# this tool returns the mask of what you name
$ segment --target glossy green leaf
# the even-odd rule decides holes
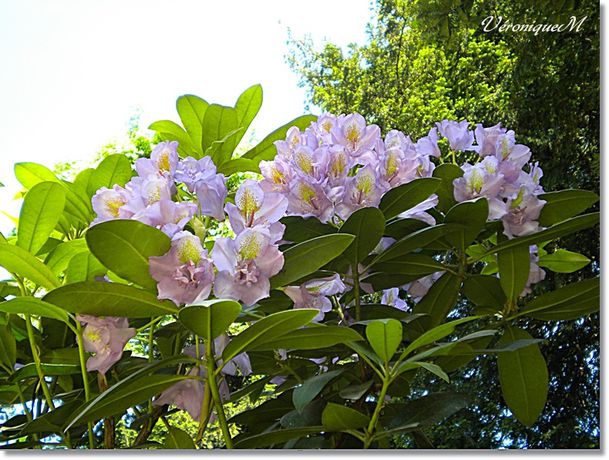
[[[44,166],[36,163],[26,162],[21,162],[14,165],[14,172],[17,179],[26,189],[30,189],[37,184],[45,181],[58,182],[56,175],[51,170]]]
[[[355,330],[342,326],[320,326],[298,329],[276,338],[261,343],[256,346],[254,350],[268,350],[285,349],[310,350],[330,347],[342,343],[364,340]]]
[[[422,368],[435,375],[439,377],[446,382],[450,382],[448,375],[443,371],[441,367],[435,364],[429,362],[423,361],[409,361],[401,363],[397,368],[396,371],[396,376],[404,373],[418,368]]]
[[[151,276],[149,270],[149,257],[162,255],[169,251],[171,244],[170,238],[163,232],[153,227],[134,220],[112,220],[95,225],[87,231],[86,240],[90,250],[102,264],[124,279],[135,283],[146,288],[156,290],[156,282]]]
[[[225,162],[220,165],[217,169],[218,173],[224,174],[227,177],[235,173],[240,172],[246,172],[248,171],[257,172],[258,168],[257,163],[251,160],[240,158],[236,158]]]
[[[335,228],[327,224],[323,224],[317,219],[313,217],[305,218],[298,216],[288,216],[281,219],[281,221],[286,227],[283,237],[284,240],[296,243],[299,243],[316,237],[325,235],[336,232]]]
[[[557,223],[579,214],[587,209],[598,201],[599,197],[594,192],[586,190],[568,189],[570,190],[564,190],[542,194],[538,198],[547,202],[540,212],[539,221],[540,225],[546,227]]]
[[[424,297],[413,309],[413,313],[418,314],[427,314],[428,316],[421,318],[420,324],[424,325],[429,329],[442,323],[455,305],[458,298],[461,282],[459,278],[449,273],[445,273],[435,282]]]
[[[203,122],[209,103],[198,96],[188,94],[178,97],[176,104],[176,108],[181,120],[183,126],[190,137],[194,148],[199,153],[199,157],[203,155],[202,142],[202,130]]]
[[[417,275],[421,277],[436,272],[445,270],[446,267],[429,256],[422,254],[408,254],[398,258],[385,262],[372,265],[371,269],[375,272],[382,272],[390,274]]]
[[[557,290],[540,295],[525,305],[520,314],[539,319],[548,321],[553,320],[569,320],[578,318],[598,311],[600,307],[600,279],[596,277],[567,285]]]
[[[284,265],[281,271],[271,279],[271,287],[275,288],[288,285],[309,274],[314,272],[343,253],[355,238],[353,235],[337,233],[318,237],[303,242],[289,248],[283,252],[284,258]]]
[[[103,276],[107,270],[95,256],[88,251],[83,251],[73,256],[70,260],[66,269],[65,276],[65,284],[69,284],[79,282],[92,280],[98,276]]]
[[[289,429],[275,430],[237,439],[235,443],[235,447],[241,449],[252,449],[272,446],[277,444],[281,444],[293,439],[323,432],[324,428],[323,426],[319,426],[315,427],[306,427]]]
[[[71,240],[62,242],[55,247],[47,256],[45,260],[45,265],[56,275],[58,275],[66,270],[72,258],[81,253],[89,253],[85,239],[79,238],[80,239]]]
[[[30,280],[37,285],[41,286],[48,290],[52,289],[59,286],[59,281],[50,269],[32,254],[21,248],[5,242],[0,242],[0,267],[4,268],[11,273]]]
[[[210,104],[205,113],[202,128],[202,147],[204,152],[211,146],[214,141],[219,141],[232,132],[239,128],[237,111],[233,108],[215,104]],[[230,155],[234,151],[236,144],[233,139],[230,143],[229,141],[219,148],[217,157],[212,157],[217,166],[230,159]]]
[[[419,178],[407,183],[403,184],[388,191],[381,200],[379,207],[387,220],[391,219],[421,203],[431,196],[440,186],[441,180],[436,178]]]
[[[8,301],[0,303],[0,311],[7,313],[20,314],[26,314],[56,319],[65,323],[68,323],[68,316],[65,310],[37,298],[28,296],[24,297],[17,297]]]
[[[417,219],[407,218],[403,219],[397,219],[387,223],[385,230],[385,235],[393,238],[399,240],[409,235],[414,232],[422,229],[428,227],[428,224],[424,222]]]
[[[191,435],[180,429],[172,426],[170,426],[164,440],[163,449],[197,449],[192,438]]]
[[[344,431],[360,429],[366,427],[369,423],[369,417],[352,408],[330,402],[326,406],[322,414],[322,424],[327,431]]]
[[[41,368],[45,376],[75,375],[81,372],[80,366],[76,364],[59,364],[41,363]],[[13,382],[17,382],[31,378],[38,378],[38,372],[34,363],[29,363],[20,368],[11,376],[10,381]]]
[[[513,351],[498,353],[498,365],[499,375],[503,396],[508,406],[514,415],[519,421],[528,426],[533,425],[541,413],[546,403],[549,382],[546,362],[537,345],[532,345]],[[526,331],[515,327],[508,326],[498,345],[502,346],[520,339],[533,339]]]
[[[401,343],[402,339],[402,325],[397,319],[388,319],[384,320],[375,320],[369,323],[366,328],[366,336],[374,352],[386,363],[390,361]]]
[[[353,235],[355,238],[342,255],[342,258],[348,259],[352,265],[361,262],[377,245],[383,235],[385,226],[383,213],[377,208],[369,207],[359,209],[352,214],[340,228],[340,233]]]
[[[147,128],[151,130],[156,131],[163,140],[178,141],[178,151],[181,157],[191,156],[195,156],[199,157],[203,155],[200,146],[196,146],[196,150],[189,135],[183,128],[173,121],[167,120],[161,120],[153,123]],[[196,151],[201,153],[195,154]]]
[[[292,400],[295,408],[300,412],[312,401],[319,395],[327,384],[340,375],[344,371],[341,369],[336,369],[336,370],[325,372],[307,379],[299,386],[294,389],[292,396]]]
[[[21,209],[19,218],[17,246],[18,246],[35,255],[45,243],[56,226],[63,211],[65,204],[65,191],[61,185],[55,182],[45,181],[35,185],[30,189],[26,195]]]
[[[239,97],[236,103],[235,108],[237,112],[237,120],[238,126],[245,128],[241,133],[241,136],[236,140],[237,145],[258,113],[261,107],[263,99],[263,91],[260,84],[256,84],[245,90]]]
[[[234,300],[222,299],[216,299],[214,300],[208,300],[181,308],[178,317],[184,326],[207,341],[213,339],[226,332],[228,328],[236,319],[241,312],[242,308],[240,304]]]
[[[129,159],[124,154],[113,154],[106,157],[97,167],[92,174],[88,183],[86,190],[89,196],[94,195],[102,186],[110,189],[115,185],[124,186],[131,178],[133,173]]]
[[[424,228],[414,232],[399,240],[377,256],[371,264],[376,264],[387,261],[392,260],[414,251],[423,247],[457,229],[444,224],[440,224],[435,226]]]
[[[516,301],[525,287],[529,276],[530,262],[530,254],[528,246],[518,246],[508,250],[500,252],[497,256],[497,260],[499,269],[500,283],[503,290],[509,300]]]
[[[558,273],[572,273],[583,268],[590,263],[590,259],[582,254],[562,249],[556,249],[553,253],[544,255],[539,257],[538,265]]]
[[[457,203],[454,197],[454,192],[453,181],[463,175],[463,170],[457,165],[449,163],[445,163],[436,167],[433,172],[433,177],[441,179],[441,183],[436,192],[438,196],[439,200],[437,207],[441,212],[445,213]]]
[[[255,323],[233,338],[224,350],[222,357],[224,364],[242,352],[253,349],[260,344],[295,330],[308,323],[320,312],[316,309],[295,309],[276,313],[259,320]]]
[[[446,240],[451,244],[464,252],[467,247],[475,240],[478,235],[484,228],[489,214],[488,207],[488,201],[484,198],[477,198],[479,199],[458,203],[447,212],[444,223],[449,224],[451,223],[463,226],[454,232],[446,235]]]
[[[419,348],[430,344],[444,338],[452,333],[456,326],[468,322],[478,319],[480,317],[474,316],[476,317],[467,317],[463,318],[439,325],[427,331],[421,335],[411,343],[408,346],[403,352],[401,356],[405,357],[415,350]]]
[[[11,331],[10,327],[5,325],[0,325],[0,363],[12,371],[16,362],[17,350],[16,341],[14,336]],[[1,308],[6,302],[2,302],[0,305]]]
[[[503,307],[507,299],[498,278],[494,276],[484,275],[474,275],[467,278],[463,284],[463,292],[469,300],[478,306],[485,307],[494,307],[498,310]]]
[[[155,294],[123,284],[92,281],[88,281],[62,286],[48,293],[42,300],[58,306],[70,312],[99,316],[114,316],[134,318],[142,318],[153,317],[177,313],[178,309],[173,302],[158,300]]]

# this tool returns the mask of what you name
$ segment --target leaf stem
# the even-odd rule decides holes
[[[206,382],[204,388],[204,396],[203,396],[200,414],[200,420],[197,435],[195,440],[195,444],[199,444],[202,440],[203,435],[205,431],[210,418],[211,410],[210,412],[211,393],[210,386],[208,382]]]
[[[53,401],[52,396],[46,382],[39,355],[39,351],[35,341],[34,329],[32,325],[31,316],[28,314],[25,315],[26,321],[26,326],[31,350],[33,358],[42,389],[47,403],[50,409],[53,410],[55,407]]]
[[[383,384],[377,402],[375,409],[367,429],[365,433],[364,449],[368,449],[373,440],[374,433],[380,414],[385,402],[385,397],[387,393],[388,388],[391,382],[391,378],[386,376],[383,380]]]
[[[85,394],[85,400],[87,403],[90,399],[90,389],[87,370],[86,367],[86,359],[84,346],[83,339],[83,329],[81,324],[78,320],[76,323],[77,333],[76,335],[79,352],[79,358],[83,383]],[[90,450],[95,448],[93,432],[93,427],[92,422],[87,423],[88,429],[88,436]]]
[[[221,398],[219,391],[215,374],[215,362],[213,346],[213,339],[209,339],[206,348],[206,362],[209,386],[211,391],[211,395],[215,406],[219,424],[227,447],[228,449],[232,449],[233,445]],[[211,331],[209,331],[208,337],[211,337]]]

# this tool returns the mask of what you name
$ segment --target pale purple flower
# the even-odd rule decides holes
[[[211,180],[217,173],[216,167],[212,160],[208,155],[198,160],[192,157],[185,158],[179,161],[175,174],[175,180],[185,184],[191,193],[195,191],[195,187],[199,182]]]
[[[415,303],[418,303],[427,293],[432,286],[444,273],[444,271],[439,271],[421,278],[410,283],[405,284],[402,288],[409,294]]]
[[[473,132],[469,130],[469,125],[466,119],[460,122],[445,120],[441,122],[436,124],[440,132],[449,142],[450,148],[454,151],[467,151],[473,149],[473,144],[474,136]]]
[[[135,168],[139,176],[144,178],[157,175],[172,178],[176,170],[178,162],[178,155],[177,151],[178,141],[166,141],[158,144],[153,150],[149,158],[139,158],[135,163]]]
[[[247,305],[252,305],[261,299],[269,296],[270,285],[269,278],[277,274],[283,266],[284,260],[283,255],[278,249],[276,245],[271,244],[271,238],[268,230],[259,226],[243,230],[235,240],[227,238],[217,238],[212,253],[213,262],[218,270],[214,287],[214,293],[216,297],[240,300]]]
[[[223,174],[217,174],[205,180],[199,181],[195,184],[195,192],[196,192],[200,209],[199,211],[202,215],[214,217],[214,218],[222,222],[225,218],[224,211],[224,203],[227,196],[226,180]]]
[[[501,127],[500,122],[496,125],[491,127],[484,128],[482,124],[476,124],[475,135],[477,144],[474,148],[482,158],[489,155],[495,155],[497,140],[499,136],[506,133],[506,129]]]
[[[381,302],[382,304],[391,306],[403,311],[407,311],[408,305],[404,300],[399,297],[399,288],[392,288],[383,291]]]
[[[191,304],[205,299],[209,296],[214,276],[212,262],[208,256],[207,252],[202,246],[199,238],[188,232],[184,231],[174,235],[169,252],[162,256],[150,257],[150,274],[157,282],[158,298],[172,300],[176,305]]]
[[[389,184],[392,188],[411,181],[417,177],[418,169],[420,165],[420,160],[411,142],[409,147],[405,141],[386,149],[379,165],[379,170],[381,178]]]
[[[372,252],[374,254],[379,254],[383,252],[393,245],[396,241],[396,239],[391,237],[382,237],[379,241],[379,242]]]
[[[438,196],[434,194],[425,200],[411,208],[405,211],[398,215],[398,217],[403,219],[407,218],[419,220],[424,222],[430,225],[436,225],[435,217],[424,211],[434,208],[438,203]]]
[[[277,221],[285,215],[288,205],[288,201],[282,194],[270,192],[265,192],[255,180],[247,179],[238,189],[235,196],[235,204],[227,203],[225,209],[230,221],[232,229],[236,234],[240,234],[245,228],[251,228],[257,226],[263,226],[268,228],[271,236],[271,244],[281,240],[286,226]]]
[[[270,192],[275,192],[284,193],[288,192],[290,183],[293,175],[290,165],[284,161],[281,157],[277,156],[273,161],[261,161],[259,165],[261,173],[264,178],[260,183],[261,188],[265,191]]]
[[[126,184],[126,188],[130,193],[129,198],[123,208],[126,211],[132,213],[132,218],[136,220],[143,220],[147,218],[148,214],[152,212],[149,208],[149,206],[161,200],[166,200],[170,201],[172,195],[170,182],[165,178],[160,176],[149,176],[145,178],[139,177],[134,177]]]
[[[145,213],[142,214],[139,220],[148,225],[158,228],[170,237],[183,230],[185,225],[189,222],[198,209],[197,204],[186,202],[176,202],[166,199],[162,199],[148,207]]]
[[[431,128],[427,136],[421,138],[417,141],[416,146],[416,150],[419,156],[431,156],[439,158],[441,154],[440,150],[437,144],[438,140],[437,128]]]
[[[91,225],[93,225],[110,220],[119,219],[130,219],[134,214],[123,206],[130,200],[130,193],[124,188],[114,184],[112,190],[102,186],[92,198],[92,206],[97,216]]]
[[[284,292],[293,300],[295,309],[302,308],[314,308],[320,311],[312,321],[322,321],[326,313],[332,310],[332,304],[330,300],[327,296],[334,295],[344,292],[346,288],[339,275],[335,274],[334,276],[318,279],[310,280],[299,286],[289,286],[284,288]]]
[[[495,155],[499,162],[499,170],[504,176],[507,181],[512,182],[517,179],[523,167],[529,160],[531,156],[531,151],[527,146],[520,144],[516,144],[514,131],[510,130],[498,137],[496,143],[496,150]]]
[[[332,219],[334,212],[334,207],[333,203],[327,195],[322,186],[316,183],[307,181],[304,177],[298,177],[292,182],[290,192],[288,196],[288,213],[292,215],[298,215],[304,217],[316,217],[322,222],[326,223]]]
[[[129,340],[136,335],[136,330],[133,328],[129,328],[128,319],[123,317],[97,317],[79,314],[76,319],[86,325],[83,331],[83,339],[85,351],[95,354],[87,360],[86,367],[88,371],[98,371],[103,375],[117,362],[121,359],[124,347]]]
[[[366,207],[376,207],[379,205],[382,195],[385,191],[382,186],[376,173],[372,167],[366,166],[358,171],[356,175],[347,179],[345,187],[345,191],[342,202],[336,206],[336,212],[342,219],[346,220],[352,213],[361,208]]]
[[[154,400],[154,405],[159,406],[170,404],[174,405],[183,410],[187,411],[193,420],[200,421],[202,402],[204,395],[204,384],[200,379],[190,378],[178,382],[162,392],[160,396]],[[188,375],[194,377],[200,377],[200,371],[199,367],[194,367],[189,371]]]
[[[331,132],[335,140],[346,148],[349,153],[352,157],[358,157],[372,149],[377,140],[380,136],[380,130],[378,126],[374,125],[367,126],[364,117],[359,114],[351,114],[344,117],[339,117],[336,124],[331,128]]]
[[[540,282],[545,279],[546,273],[543,269],[539,267],[538,263],[539,259],[538,253],[538,249],[537,245],[533,245],[529,247],[530,255],[530,265],[529,276],[526,285],[524,289],[520,295],[520,297],[524,297],[532,292],[531,286]]]
[[[516,198],[508,200],[507,204],[508,212],[502,218],[504,229],[503,233],[511,239],[517,236],[529,235],[540,230],[538,221],[540,213],[546,201],[538,199],[535,195],[528,193],[524,186]]]

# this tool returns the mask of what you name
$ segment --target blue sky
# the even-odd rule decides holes
[[[365,26],[370,17],[370,0],[309,0],[305,3],[286,1],[222,1],[64,0],[2,0],[0,4],[0,130],[2,141],[0,156],[0,181],[7,186],[0,190],[0,210],[18,213],[19,203],[11,200],[18,188],[11,168],[17,161],[34,161],[50,166],[59,161],[90,160],[103,145],[124,135],[129,118],[139,110],[142,128],[157,119],[176,119],[175,98],[184,93],[198,94],[211,102],[233,104],[241,91],[255,83],[262,83],[265,103],[252,127],[260,138],[277,126],[303,113],[304,91],[297,87],[297,76],[292,73],[284,59],[289,27],[296,38],[309,34],[318,45],[327,40],[342,46],[366,41]],[[12,224],[0,215],[0,230],[6,231]]]

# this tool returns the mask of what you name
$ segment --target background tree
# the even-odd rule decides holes
[[[544,170],[543,184],[546,189],[581,188],[599,191],[599,3],[594,1],[551,1],[529,2],[514,0],[439,0],[423,1],[377,0],[368,28],[369,38],[364,46],[350,45],[346,51],[329,42],[319,51],[309,39],[291,39],[288,61],[301,78],[300,83],[307,91],[308,103],[334,113],[359,112],[386,132],[395,128],[417,137],[425,134],[435,121],[445,118],[464,119],[489,126],[500,122],[517,133],[518,141],[528,145]],[[427,430],[428,439],[434,446],[457,448],[525,447],[536,448],[586,448],[599,446],[599,327],[598,314],[584,320],[561,322],[551,327],[529,321],[528,327],[536,327],[537,336],[548,339],[543,348],[550,369],[551,387],[545,411],[535,426],[527,429],[511,417],[502,400],[498,382],[488,377],[496,372],[494,359],[482,358],[484,366],[474,365],[452,379],[466,391],[477,390],[479,399],[476,405],[460,412],[447,424]],[[538,288],[542,290],[599,273],[599,230],[591,230],[563,242],[566,247],[576,248],[595,262],[577,275],[550,275]],[[517,24],[568,24],[572,16],[585,22],[559,33],[484,32],[480,22],[490,15]],[[401,442],[409,445],[413,440],[405,438]]]

